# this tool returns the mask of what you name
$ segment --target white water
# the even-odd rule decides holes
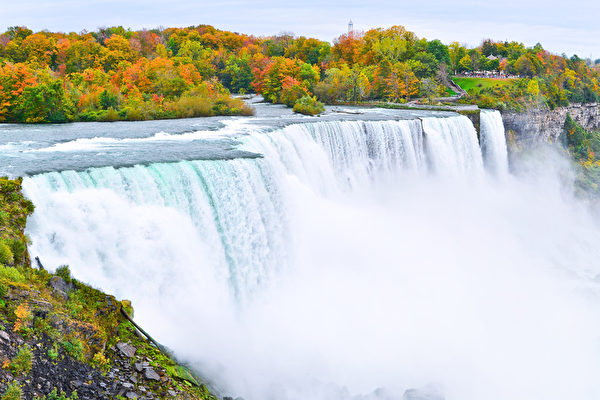
[[[291,126],[275,132],[245,136],[243,148],[265,154],[264,159],[239,159],[231,161],[195,161],[117,169],[107,168],[37,175],[24,181],[25,192],[37,206],[28,226],[32,255],[39,255],[47,266],[68,263],[76,277],[133,300],[137,320],[165,344],[198,367],[226,393],[250,399],[297,399],[400,398],[406,389],[431,387],[449,399],[596,399],[600,393],[600,335],[597,282],[600,234],[598,227],[577,204],[561,193],[550,168],[530,166],[527,177],[488,181],[474,129],[465,117],[414,121],[376,122],[331,122]]]
[[[499,111],[491,110],[482,110],[480,115],[481,121],[480,125],[481,135],[481,146],[486,162],[486,167],[494,174],[498,177],[505,177],[508,173],[508,161],[504,127],[501,115]]]

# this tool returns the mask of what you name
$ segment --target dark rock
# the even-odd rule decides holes
[[[74,390],[82,386],[83,384],[83,382],[76,380],[69,382],[69,386]]]
[[[153,368],[149,367],[146,367],[144,371],[144,377],[145,379],[158,381],[160,380],[160,376],[155,372]]]
[[[69,298],[68,294],[73,288],[72,284],[68,283],[62,278],[58,276],[54,276],[49,280],[49,285],[52,289],[54,295],[64,298],[65,300]]]
[[[136,348],[130,344],[128,343],[120,342],[116,344],[117,348],[121,351],[121,353],[127,357],[132,358],[135,356]]]

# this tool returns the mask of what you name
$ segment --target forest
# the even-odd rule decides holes
[[[529,49],[521,43],[484,40],[478,47],[469,48],[456,42],[446,45],[440,41],[421,38],[400,26],[344,34],[330,42],[288,34],[260,37],[220,30],[206,24],[184,28],[165,28],[135,31],[121,27],[100,28],[94,32],[66,33],[41,31],[36,33],[25,27],[12,27],[0,35],[0,122],[46,123],[50,122],[137,120],[220,115],[248,115],[253,111],[232,94],[258,93],[268,102],[285,104],[304,114],[315,114],[323,110],[323,103],[332,104],[382,101],[400,103],[418,99],[419,102],[435,102],[437,98],[453,94],[447,85],[454,76],[490,74],[498,83],[473,85],[461,102],[474,103],[487,108],[521,110],[533,107],[553,108],[570,104],[596,102],[600,97],[600,62],[550,53],[539,44]]]

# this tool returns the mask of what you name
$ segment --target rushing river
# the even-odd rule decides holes
[[[256,117],[26,127],[18,125],[0,125],[0,160],[3,174],[27,176],[23,188],[37,208],[28,223],[32,256],[39,256],[50,269],[67,263],[76,277],[133,302],[137,321],[206,377],[220,393],[252,400],[355,399],[597,399],[600,394],[600,307],[598,279],[600,267],[600,229],[596,220],[568,193],[569,164],[549,151],[531,155],[509,166],[500,113],[483,111],[480,139],[468,118],[451,113],[363,110],[354,114],[329,112],[321,118],[299,117],[280,107],[258,104]]]

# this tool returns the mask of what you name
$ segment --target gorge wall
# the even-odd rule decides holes
[[[502,116],[507,136],[508,139],[521,147],[525,147],[542,142],[555,142],[560,139],[567,114],[570,114],[572,118],[587,130],[600,130],[600,105],[596,103],[591,104],[573,105],[566,107],[561,107],[554,110],[535,109],[524,112],[516,112],[510,111],[502,112]]]

